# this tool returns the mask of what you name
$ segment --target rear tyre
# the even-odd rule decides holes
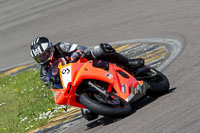
[[[147,95],[150,96],[157,97],[166,93],[169,91],[169,86],[170,88],[169,82],[166,76],[157,70],[153,68],[150,68],[152,72],[153,71],[157,73],[154,77],[149,79],[147,79],[143,80],[151,86],[150,89],[147,90]]]
[[[96,114],[112,117],[122,117],[126,116],[131,112],[131,108],[130,104],[121,98],[115,95],[115,100],[116,98],[119,102],[119,104],[111,104],[115,102],[113,98],[112,100],[114,101],[110,101],[110,104],[106,103],[107,102],[105,99],[105,102],[101,100],[98,100],[94,95],[96,94],[93,92],[85,92],[80,95],[80,103],[86,107],[88,109]]]

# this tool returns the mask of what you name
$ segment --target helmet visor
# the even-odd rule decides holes
[[[43,64],[50,60],[52,55],[53,55],[53,49],[54,48],[50,47],[47,49],[41,54],[35,57],[35,59],[39,64]]]

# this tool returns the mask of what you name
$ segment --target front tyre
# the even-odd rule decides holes
[[[85,92],[80,95],[80,103],[86,107],[86,108],[90,110],[96,114],[101,115],[115,117],[122,117],[126,116],[131,112],[131,108],[130,104],[121,98],[115,95],[112,95],[112,97],[110,97],[110,101],[107,100],[109,99],[104,99],[102,95],[95,93],[97,92]],[[115,101],[116,100],[118,101]]]
[[[154,74],[155,73],[157,74],[153,77],[149,79],[147,79],[143,80],[151,86],[150,89],[147,90],[147,95],[155,97],[157,97],[166,93],[169,91],[169,82],[166,76],[157,70],[153,68],[150,68],[150,72],[151,70]]]

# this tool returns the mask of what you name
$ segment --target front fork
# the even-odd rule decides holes
[[[105,96],[106,100],[109,96],[110,98],[110,91],[104,89],[94,84],[90,81],[88,81],[88,85],[92,87],[97,91],[104,96]]]

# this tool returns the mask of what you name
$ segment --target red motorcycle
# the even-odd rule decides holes
[[[67,62],[63,59],[59,59],[52,65],[48,72],[47,77],[48,83],[54,93],[55,103],[61,105],[69,105],[77,107],[82,108],[82,113],[85,119],[92,120],[98,117],[98,115],[117,117],[127,116],[132,110],[130,104],[148,95],[153,96],[158,96],[165,93],[169,90],[169,82],[166,76],[160,72],[153,68],[146,66],[134,70],[132,74],[128,72],[123,68],[107,61],[97,60],[91,60],[81,59],[75,63],[71,63]]]

